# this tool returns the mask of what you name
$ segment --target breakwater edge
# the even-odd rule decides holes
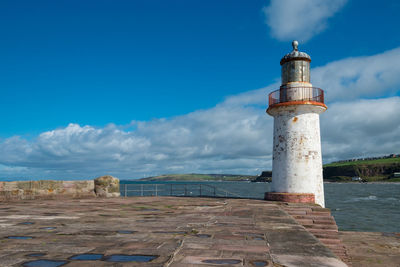
[[[400,232],[400,212],[400,183],[324,183],[326,203],[326,207],[330,209],[340,230],[345,231],[391,232]],[[150,195],[154,194],[154,185],[158,184],[158,195],[170,195],[170,185],[186,184],[188,185],[193,184],[193,188],[189,186],[186,190],[188,195],[192,194],[194,196],[198,193],[196,190],[198,184],[209,185],[227,191],[245,198],[263,199],[264,193],[270,191],[269,183],[259,183],[228,181],[211,181],[207,182],[203,181],[182,182],[168,181],[133,181],[121,180],[121,196],[124,196],[124,185],[128,184],[130,188],[138,191],[132,192],[128,191],[126,195],[131,196],[140,194],[140,186],[144,184],[144,195]],[[173,190],[178,190],[180,188],[175,186]],[[179,192],[175,191],[174,194],[179,194]]]

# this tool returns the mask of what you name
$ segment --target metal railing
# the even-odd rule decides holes
[[[268,99],[269,97],[269,106],[282,103],[288,102],[305,101],[309,101],[318,102],[324,104],[324,92],[322,89],[314,87],[282,87],[277,90],[270,93]]]
[[[210,185],[206,184],[186,184],[182,183],[166,184],[160,184],[135,183],[131,184],[120,184],[120,188],[121,196],[127,197],[132,196],[172,196],[195,197],[220,197],[243,198],[247,197]]]

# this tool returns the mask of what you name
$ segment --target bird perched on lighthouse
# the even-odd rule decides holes
[[[265,193],[265,200],[278,200],[288,202],[309,202],[316,203],[325,207],[323,181],[319,115],[328,108],[324,103],[324,90],[314,87],[310,82],[310,65],[311,59],[309,55],[298,50],[298,41],[292,41],[293,50],[282,58],[280,62],[282,74],[282,84],[279,89],[269,94],[269,105],[266,113],[274,117],[273,142],[272,192]]]

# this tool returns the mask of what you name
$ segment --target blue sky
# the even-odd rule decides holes
[[[397,15],[400,11],[399,1],[323,0],[220,1],[82,1],[1,1],[0,6],[0,179],[28,177],[61,179],[89,178],[107,173],[123,178],[131,178],[174,172],[245,173],[254,174],[271,167],[272,119],[265,114],[267,93],[279,87],[280,71],[279,59],[291,50],[290,40],[299,39],[299,49],[312,55],[312,85],[325,89],[329,110],[321,117],[322,149],[325,162],[344,158],[400,152],[399,106],[400,84],[400,23]]]

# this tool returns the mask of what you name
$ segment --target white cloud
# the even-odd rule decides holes
[[[391,97],[378,99],[358,100],[343,103],[341,102],[331,104],[327,112],[321,115],[321,127],[322,145],[324,160],[327,162],[355,157],[364,157],[374,155],[383,155],[393,153],[400,153],[400,115],[400,97]]]
[[[134,131],[125,126],[109,125],[103,128],[71,124],[66,127],[42,133],[35,139],[29,141],[17,136],[0,141],[0,177],[59,178],[91,178],[108,173],[121,178],[136,178],[148,175],[195,172],[210,173],[242,173],[257,174],[262,170],[271,169],[272,136],[273,119],[265,113],[268,93],[278,88],[278,84],[273,84],[267,87],[228,97],[225,101],[210,109],[197,111],[169,119],[158,119],[144,122],[136,121],[132,123]],[[322,150],[325,161],[329,161],[354,157],[399,153],[400,145],[400,96],[384,97],[391,93],[399,93],[400,83],[399,76],[400,48],[373,56],[340,60],[312,70],[314,84],[328,90],[328,111],[321,115]],[[377,99],[359,99],[368,97],[381,97]]]
[[[253,108],[228,108],[221,106],[208,110],[195,112],[169,120],[161,119],[148,122],[138,122],[136,131],[126,132],[113,125],[100,129],[89,126],[80,126],[76,124],[71,124],[64,128],[43,133],[35,140],[31,142],[15,137],[8,139],[0,145],[0,150],[9,152],[7,154],[1,153],[0,158],[1,164],[12,166],[23,166],[28,168],[26,175],[43,175],[43,170],[49,170],[47,176],[73,175],[87,176],[91,177],[108,173],[127,178],[139,177],[144,174],[156,173],[187,172],[219,172],[223,171],[249,173],[256,167],[260,168],[269,164],[268,154],[271,149],[271,138],[263,138],[271,126],[272,119]],[[257,165],[249,170],[249,165]]]
[[[300,41],[304,42],[326,29],[327,25],[327,19],[331,17],[344,6],[347,0],[271,0],[269,6],[263,8],[263,11],[266,17],[266,23],[270,28],[272,36],[279,40],[284,41],[296,39]]]
[[[328,101],[336,101],[340,100],[344,101],[353,100],[360,97],[380,97],[388,94],[392,94],[399,90],[400,80],[400,47],[377,55],[353,58],[349,58],[333,62],[321,67],[312,69],[312,81],[315,86],[320,87],[326,90],[327,96]]]

